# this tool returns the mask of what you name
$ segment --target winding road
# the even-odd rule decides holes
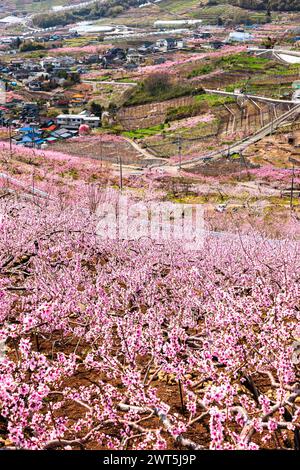
[[[205,92],[211,94],[218,94],[224,96],[240,98],[248,99],[253,101],[257,101],[264,102],[272,104],[284,104],[295,105],[300,104],[300,100],[287,100],[271,98],[257,95],[250,95],[245,93],[237,92],[227,92],[222,90],[204,89]]]
[[[230,154],[239,153],[246,149],[249,146],[261,140],[268,135],[288,121],[296,115],[300,113],[300,103],[299,103],[291,109],[274,120],[249,137],[237,142],[229,147],[228,150]],[[224,156],[224,149],[216,151],[197,157],[196,157],[188,161],[182,162],[181,167],[189,167],[208,158],[211,160],[215,160],[219,158]],[[178,166],[178,163],[175,164]]]
[[[300,51],[291,50],[283,49],[263,49],[255,47],[251,48],[250,47],[247,51],[253,53],[258,56],[270,56],[270,53],[276,59],[281,62],[285,64],[300,64]]]

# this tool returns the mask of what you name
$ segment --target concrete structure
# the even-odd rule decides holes
[[[188,20],[161,20],[157,21],[154,23],[154,27],[164,28],[180,26],[196,26],[202,23],[202,20],[198,19],[194,20],[190,20],[186,19]]]
[[[271,49],[266,49],[257,47],[253,47],[248,49],[248,52],[253,53],[256,55],[265,57],[270,58],[274,58],[281,62],[285,64],[300,64],[300,51],[284,49],[277,48]]]

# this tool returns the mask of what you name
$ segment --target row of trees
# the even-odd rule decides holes
[[[254,10],[260,10],[289,11],[300,11],[300,5],[299,0],[229,0],[226,2],[218,0],[210,0],[208,5],[216,5],[222,3],[228,3],[232,5],[247,9]]]

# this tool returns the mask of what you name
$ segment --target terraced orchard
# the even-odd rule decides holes
[[[184,242],[156,242],[148,239],[108,240],[96,236],[96,217],[82,205],[67,205],[59,201],[34,201],[3,190],[1,194],[0,281],[0,445],[12,449],[220,449],[299,448],[300,408],[299,243],[293,240],[269,240],[259,234],[216,237],[208,235],[198,250],[186,251]]]

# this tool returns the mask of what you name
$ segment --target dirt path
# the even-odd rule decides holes
[[[161,157],[157,157],[155,156],[147,150],[142,147],[138,144],[132,140],[126,137],[123,138],[129,143],[139,152],[147,159],[162,161],[160,160],[166,160],[166,163],[168,160]]]

